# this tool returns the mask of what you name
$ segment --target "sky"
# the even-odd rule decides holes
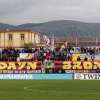
[[[40,23],[55,20],[74,20],[86,22],[93,22],[100,23],[100,0],[0,0],[0,22],[2,23],[6,23],[15,25],[27,23]]]

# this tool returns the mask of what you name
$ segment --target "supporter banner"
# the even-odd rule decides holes
[[[17,59],[21,60],[25,60],[32,59],[32,53],[20,53],[19,56],[19,58]]]
[[[75,54],[72,54],[72,61],[77,61],[77,58],[81,56],[80,55],[79,53]]]
[[[65,70],[65,73],[93,73],[100,72],[100,71],[94,70]]]
[[[63,64],[63,69],[71,70],[69,69],[76,70],[76,69],[79,70],[94,70],[92,69],[96,70],[94,69],[100,69],[100,62],[98,61],[64,61]]]
[[[38,62],[0,62],[0,70],[6,70],[4,69],[11,70],[21,70],[25,69],[30,70],[30,69],[35,70],[37,68],[38,64]]]
[[[22,61],[18,62],[0,62],[0,70],[37,70],[38,68],[38,70],[44,67],[45,68],[61,69],[68,70],[93,70],[100,69],[100,61],[56,61],[54,62],[50,61],[44,62],[42,65],[42,62],[38,62],[30,61],[31,62],[25,61],[20,62]]]
[[[11,79],[20,80],[48,80],[52,79],[61,80],[69,80],[67,79],[71,80],[73,75],[71,74],[0,74],[0,80],[13,80]]]
[[[41,70],[0,70],[0,74],[34,74],[38,73],[38,74],[42,73]]]
[[[43,70],[42,69],[39,69],[39,70],[0,70],[0,74],[41,74],[41,73],[50,73],[51,74],[51,73],[55,73],[56,74],[56,73],[62,74],[62,73],[95,73],[99,71],[96,71],[96,70],[63,70],[63,69],[58,69],[56,70],[56,69],[55,70],[52,70],[52,69],[47,69],[43,72]],[[100,72],[100,71],[99,72]]]
[[[74,79],[83,80],[100,80],[100,73],[75,73],[74,75]]]

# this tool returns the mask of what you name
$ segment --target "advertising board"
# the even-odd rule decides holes
[[[57,80],[70,80],[74,77],[73,76],[72,74],[0,74],[0,80],[54,80],[52,79]]]
[[[74,75],[74,79],[81,80],[100,80],[100,73],[75,73]]]

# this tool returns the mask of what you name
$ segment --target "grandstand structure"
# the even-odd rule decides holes
[[[68,44],[73,47],[99,47],[100,45],[100,36],[96,36],[92,37],[91,35],[91,37],[87,36],[81,36],[83,37],[79,36],[74,37],[76,36],[56,36],[56,35],[50,33],[48,36],[49,40],[50,38],[51,43],[50,43],[51,45],[54,38],[54,43],[55,47],[57,47],[61,46],[67,41]],[[40,39],[41,42],[39,46],[43,46],[44,48],[45,44],[46,43],[44,43],[42,35],[41,36],[41,41]],[[53,37],[52,38],[53,35],[55,36]]]
[[[71,45],[69,46],[80,47],[94,47],[92,46],[97,47],[99,47],[100,45],[100,38],[98,37],[55,37],[55,45],[62,45],[65,41],[69,42],[67,43]]]

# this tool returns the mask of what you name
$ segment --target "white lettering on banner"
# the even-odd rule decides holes
[[[75,73],[74,75],[74,79],[85,80],[100,80],[100,73]]]
[[[5,74],[7,75],[3,74],[0,74],[0,79],[33,79],[33,76],[31,75],[27,75],[21,74],[17,75],[19,74]]]

